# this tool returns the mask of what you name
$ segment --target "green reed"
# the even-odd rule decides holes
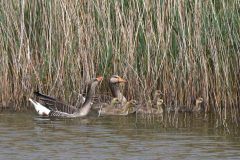
[[[217,113],[223,119],[227,119],[227,111],[235,121],[239,115],[239,95],[240,55],[239,51],[240,33],[239,1],[210,0],[204,1],[196,0],[192,1],[184,0],[175,1],[171,0],[150,1],[136,0],[76,1],[57,0],[49,1],[30,1],[26,0],[18,1],[14,0],[10,2],[3,0],[0,6],[0,52],[1,56],[0,65],[0,86],[1,96],[0,101],[3,107],[14,104],[19,110],[22,103],[32,96],[32,92],[37,89],[43,92],[51,94],[66,100],[72,101],[73,91],[80,92],[87,80],[98,75],[103,75],[107,78],[114,74],[118,74],[128,80],[128,86],[124,88],[128,98],[147,100],[157,88],[163,92],[163,98],[166,104],[181,104],[190,105],[193,97],[203,96],[207,112]],[[108,92],[107,83],[103,83],[100,92]]]

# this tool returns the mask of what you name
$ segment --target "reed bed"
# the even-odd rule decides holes
[[[0,7],[0,84],[0,101],[2,109],[9,106],[19,110],[23,108],[24,104],[36,89],[48,94],[53,95],[70,102],[74,98],[73,91],[81,92],[86,81],[98,75],[103,75],[106,79],[113,74],[117,74],[127,79],[128,83],[125,92],[129,99],[148,100],[156,89],[160,89],[163,93],[163,99],[167,105],[185,105],[190,106],[193,98],[200,96],[204,98],[205,111],[215,113],[223,120],[230,118],[234,121],[238,121],[239,114],[240,88],[240,16],[239,12],[240,2],[236,0],[229,1],[221,0],[208,0],[204,1],[198,0],[167,0],[163,1],[159,0],[123,0],[83,1],[73,0],[29,1],[31,0],[13,1],[2,0]],[[99,92],[108,93],[107,83],[103,83]]]

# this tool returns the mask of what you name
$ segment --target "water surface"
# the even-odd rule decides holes
[[[240,159],[240,136],[237,129],[229,132],[222,128],[216,127],[216,124],[211,122],[211,116],[204,120],[201,115],[196,116],[192,115],[181,115],[177,117],[172,115],[161,117],[143,117],[139,116],[117,117],[98,117],[94,115],[82,119],[54,120],[39,117],[33,113],[0,113],[0,159],[217,159]]]

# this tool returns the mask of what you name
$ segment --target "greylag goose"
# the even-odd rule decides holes
[[[194,105],[189,108],[186,106],[168,106],[167,109],[168,112],[201,112],[202,110],[201,103],[203,102],[203,98],[200,97],[196,99],[195,104],[196,105]]]
[[[138,103],[134,100],[129,101],[125,103],[123,107],[120,108],[115,106],[120,104],[118,103],[122,103],[116,98],[112,98],[114,99],[112,100],[110,105],[108,104],[109,105],[104,105],[99,111],[99,115],[128,115],[136,112],[136,103]]]
[[[156,105],[157,103],[157,102],[161,96],[162,95],[164,94],[159,90],[156,90],[153,97],[153,104]]]
[[[194,106],[193,107],[192,111],[195,112],[199,112],[203,111],[203,107],[202,109],[201,105],[203,101],[203,98],[199,97],[200,98],[197,98]]]
[[[156,90],[153,97],[153,100],[149,100],[146,104],[146,106],[141,106],[137,111],[137,113],[146,114],[161,114],[163,113],[163,109],[162,107],[163,103],[163,99],[160,98],[162,93],[160,90]],[[155,107],[157,108],[154,108]]]
[[[101,103],[99,107],[95,109],[98,109],[98,113],[100,114],[100,112],[110,112],[111,110],[119,108],[118,106],[122,103],[117,99],[119,98],[113,98],[110,103],[111,104],[105,103]]]
[[[92,98],[95,93],[95,89],[99,82],[102,81],[103,77],[99,77],[92,80],[88,83],[87,89],[87,93],[86,98],[81,108],[72,106],[59,101],[52,97],[37,93],[41,101],[45,103],[42,103],[35,101],[30,98],[29,97],[30,102],[34,105],[35,109],[38,113],[40,115],[42,115],[52,117],[60,117],[65,118],[81,117],[86,116],[89,112],[91,108],[91,102]]]
[[[163,106],[162,108],[163,103],[163,99],[159,98],[157,99],[156,100],[156,105],[153,106],[152,102],[149,100],[146,105],[145,107],[140,107],[137,111],[137,113],[144,114],[162,114],[163,112]],[[153,108],[155,106],[158,108]]]
[[[123,94],[120,91],[119,87],[119,83],[123,83],[128,82],[122,78],[121,77],[117,75],[113,75],[110,79],[109,82],[109,86],[112,94],[114,98],[118,98],[118,99],[122,104],[122,105],[126,103],[127,101]]]
[[[156,106],[157,108],[157,112],[156,110],[155,114],[162,114],[163,112],[163,99],[159,98],[158,97]]]

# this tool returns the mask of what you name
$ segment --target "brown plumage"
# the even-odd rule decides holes
[[[129,101],[124,104],[121,108],[115,106],[118,105],[119,105],[120,101],[116,98],[113,98],[112,102],[111,103],[111,104],[103,106],[99,111],[99,115],[127,115],[132,114],[136,112],[136,103],[138,103],[134,100]]]
[[[163,93],[159,90],[156,90],[154,93],[153,100],[148,100],[145,106],[141,106],[137,111],[137,113],[144,114],[159,114],[163,113],[163,107],[162,109],[163,99],[160,98],[162,94]]]
[[[197,98],[194,105],[193,105],[189,108],[186,106],[168,106],[167,109],[168,112],[199,112],[203,111],[202,107],[201,106],[202,101],[203,103],[203,98],[199,97],[200,98]]]
[[[162,109],[163,101],[161,98],[157,98],[156,101],[156,105],[153,105],[150,99],[144,108],[144,106],[140,107],[137,111],[137,113],[144,114],[162,114],[163,112],[163,107]],[[152,108],[154,107],[156,106],[156,108]]]
[[[55,111],[59,111],[63,112],[70,113],[70,114],[76,112],[78,108],[82,107],[80,106],[73,106],[69,104],[67,104],[64,102],[53,97],[48,96],[38,92],[37,90],[35,93],[34,91],[34,95],[37,97],[37,101],[44,106],[49,109]]]

